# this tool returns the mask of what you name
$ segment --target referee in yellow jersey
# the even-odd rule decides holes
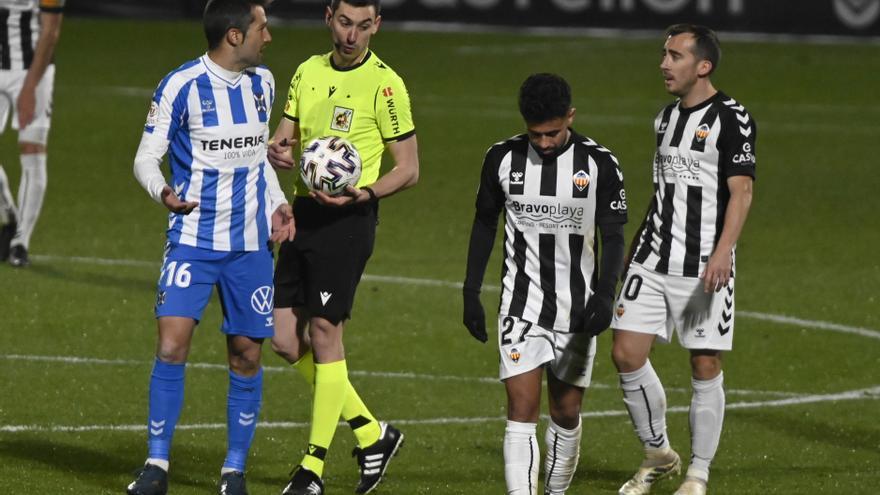
[[[332,0],[324,16],[332,36],[333,51],[311,57],[298,67],[292,79],[284,112],[269,148],[269,160],[276,168],[289,169],[295,167],[294,153],[315,138],[330,135],[343,137],[355,145],[362,159],[362,174],[356,188],[350,187],[345,195],[333,197],[309,191],[298,176],[293,205],[297,231],[294,241],[282,243],[275,273],[275,335],[271,346],[315,387],[308,450],[285,488],[282,495],[322,495],[324,459],[335,432],[340,415],[349,423],[359,441],[356,451],[361,475],[356,493],[368,493],[379,484],[389,461],[403,443],[403,434],[392,426],[375,419],[348,380],[342,335],[345,320],[349,318],[357,285],[373,248],[379,200],[417,183],[419,171],[417,143],[408,94],[402,79],[369,48],[369,41],[381,25],[379,0]],[[381,157],[387,147],[394,158],[394,167],[380,176]]]

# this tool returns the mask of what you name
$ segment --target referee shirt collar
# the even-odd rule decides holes
[[[370,59],[372,55],[372,51],[368,49],[367,52],[362,61],[356,64],[349,67],[341,67],[336,65],[334,61],[332,51],[329,55],[330,64],[333,69],[337,71],[344,72],[350,71],[362,66]]]

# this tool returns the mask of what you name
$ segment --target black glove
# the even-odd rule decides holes
[[[591,296],[585,308],[583,323],[581,331],[592,336],[598,335],[609,327],[612,319],[613,305],[613,294],[606,294],[597,292]]]
[[[463,323],[473,337],[481,342],[485,343],[488,339],[485,322],[485,313],[479,297],[479,291],[465,288],[463,291]]]

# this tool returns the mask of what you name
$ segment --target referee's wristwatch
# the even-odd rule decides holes
[[[378,202],[378,197],[375,192],[371,187],[367,186],[360,188],[362,190],[367,192],[369,196],[369,200],[367,201],[370,203],[374,203]]]

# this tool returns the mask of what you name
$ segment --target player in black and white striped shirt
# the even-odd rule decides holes
[[[618,370],[625,403],[647,456],[635,476],[620,488],[621,495],[640,495],[648,493],[653,482],[680,470],[680,457],[670,447],[665,425],[666,395],[648,357],[655,338],[668,343],[676,330],[681,344],[691,352],[693,394],[690,412],[692,454],[687,476],[675,495],[705,495],[710,465],[716,452],[722,427],[725,402],[720,352],[732,349],[734,300],[735,247],[750,208],[755,170],[755,149],[756,125],[743,105],[715,89],[709,77],[719,64],[720,47],[715,33],[703,26],[675,25],[668,29],[661,66],[667,91],[680,98],[661,111],[655,121],[656,149],[653,167],[654,193],[650,208],[631,252],[631,259],[611,327],[615,329],[612,356]]]
[[[494,241],[499,214],[505,210],[505,251],[498,333],[501,358],[500,375],[508,394],[508,419],[504,442],[505,475],[508,495],[535,495],[537,487],[539,452],[536,436],[543,372],[546,367],[551,421],[546,432],[545,493],[554,495],[566,492],[577,465],[581,432],[580,413],[584,390],[590,384],[596,335],[609,326],[615,288],[623,265],[623,228],[627,215],[623,178],[616,159],[609,150],[570,129],[575,113],[568,84],[557,75],[534,74],[520,88],[520,109],[528,132],[493,145],[486,154],[477,198],[464,287],[464,323],[476,339],[486,342],[485,315],[478,296]],[[597,227],[602,236],[601,257],[596,236]]]
[[[18,208],[13,200],[8,179],[0,164],[0,217],[5,217],[5,224],[0,231],[0,261],[8,259],[10,264],[17,267],[27,266],[29,242],[43,203],[47,181],[47,161],[46,148],[50,126],[55,67],[53,62],[55,46],[59,37],[65,0],[0,0],[0,135],[4,130],[12,112],[12,128],[18,131],[19,152],[22,170],[18,194]]]

